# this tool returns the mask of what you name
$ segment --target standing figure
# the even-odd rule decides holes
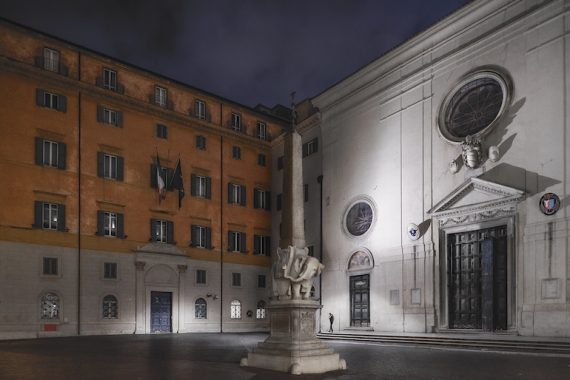
[[[333,330],[334,316],[332,313],[329,313],[329,317],[330,325],[329,332],[331,332],[332,334]]]

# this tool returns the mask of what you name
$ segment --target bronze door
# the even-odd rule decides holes
[[[448,247],[449,327],[455,329],[482,329],[487,331],[502,330],[507,328],[507,252],[506,226],[448,235]]]
[[[370,316],[369,309],[370,311],[369,290],[369,275],[351,276],[350,279],[350,286],[351,308],[351,326],[362,327],[367,327],[370,323]]]

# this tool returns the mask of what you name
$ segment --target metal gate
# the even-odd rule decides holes
[[[171,332],[172,330],[171,326],[172,306],[172,292],[163,292],[151,291],[151,332]]]
[[[486,331],[503,330],[507,328],[507,244],[506,225],[492,228],[448,235],[448,263],[449,309],[449,327],[455,329],[481,329]]]
[[[369,314],[370,306],[369,295],[370,291],[369,282],[369,274],[364,275],[352,276],[350,278],[351,314],[351,326],[360,327],[368,327],[370,323],[370,312]]]

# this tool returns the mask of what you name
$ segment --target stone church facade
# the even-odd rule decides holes
[[[569,228],[566,204],[570,177],[568,154],[570,150],[569,99],[570,50],[568,1],[474,1],[313,98],[312,103],[320,112],[319,154],[322,158],[323,192],[322,207],[323,260],[326,268],[322,276],[322,326],[328,326],[328,312],[335,315],[335,329],[416,332],[470,331],[542,336],[570,336],[570,255],[568,246]]]

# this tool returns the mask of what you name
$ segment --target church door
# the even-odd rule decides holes
[[[172,316],[172,292],[161,292],[151,291],[151,332],[171,332],[172,330],[171,326]]]
[[[358,327],[367,327],[370,323],[370,305],[369,296],[370,292],[369,279],[369,275],[350,276],[351,316],[351,326]]]
[[[485,331],[503,330],[507,328],[507,246],[506,225],[492,228],[448,235],[448,257],[449,315],[449,327],[455,329],[481,329]]]

